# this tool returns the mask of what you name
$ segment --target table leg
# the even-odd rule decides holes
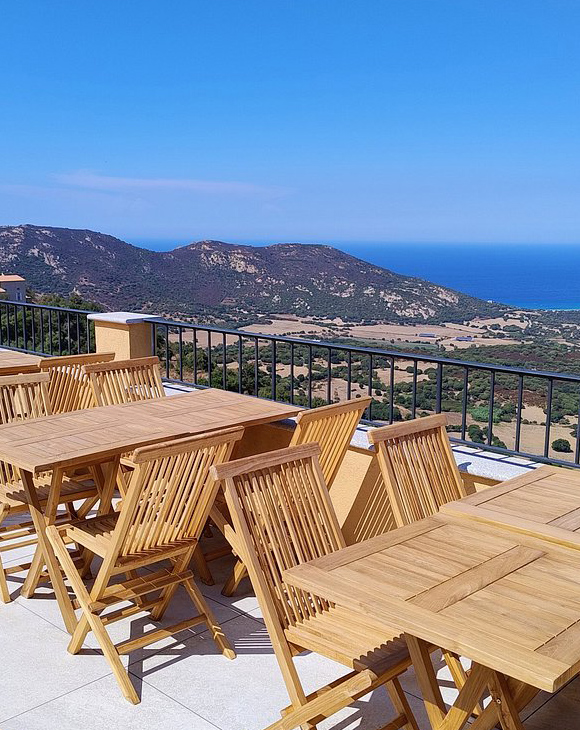
[[[485,692],[488,688],[493,700],[471,725],[471,730],[491,730],[499,722],[504,730],[525,730],[519,718],[519,711],[536,695],[536,689],[507,678],[502,674],[478,664],[474,663],[470,672],[454,703],[449,710],[445,707],[430,656],[428,644],[420,639],[407,635],[405,636],[432,730],[462,730],[470,719]]]
[[[77,622],[72,603],[63,579],[59,563],[46,534],[46,525],[54,523],[64,472],[59,469],[55,469],[52,476],[49,499],[47,503],[45,512],[43,513],[38,497],[32,474],[21,469],[22,481],[27,497],[33,522],[36,530],[38,541],[38,547],[44,560],[67,631],[73,632]]]

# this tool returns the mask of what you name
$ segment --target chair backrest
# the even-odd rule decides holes
[[[377,450],[377,456],[397,526],[402,526],[435,514],[443,504],[466,496],[465,489],[452,452],[446,429],[446,416],[439,414],[369,430],[368,437]]]
[[[229,460],[234,444],[244,435],[242,426],[196,436],[178,439],[137,449],[133,457],[136,468],[123,502],[113,541],[116,545],[117,554],[125,557],[134,556],[152,550],[167,549],[197,541],[202,533],[217,492],[219,485],[210,474],[210,467]]]
[[[37,373],[0,377],[0,423],[4,424],[28,420],[45,416],[51,415],[51,409],[48,390],[50,376],[46,373]],[[0,461],[0,482],[5,484],[17,482],[20,477],[18,469],[5,462]]]
[[[344,402],[307,410],[300,412],[296,419],[296,427],[290,445],[293,446],[305,443],[318,443],[320,447],[320,453],[319,460],[327,488],[331,487],[341,465],[352,438],[363,414],[372,400],[368,395],[357,399],[348,400]]]
[[[28,374],[0,377],[0,423],[4,424],[22,420],[27,420],[52,414],[49,397],[48,388],[50,376],[44,373],[35,374]]]
[[[96,363],[83,366],[83,372],[88,376],[95,399],[99,406],[114,405],[159,398],[165,396],[159,368],[159,359],[155,356],[104,363]]]
[[[56,414],[69,412],[94,407],[96,402],[88,377],[82,370],[83,365],[113,361],[115,357],[115,353],[91,353],[87,354],[45,358],[41,361],[40,368],[42,372],[46,372],[51,376],[48,389],[52,412]]]
[[[307,592],[286,584],[283,578],[283,571],[302,563],[338,550],[345,545],[318,460],[319,444],[305,444],[246,458],[216,467],[211,472],[224,483],[226,498],[243,561],[247,568],[269,629],[277,624],[286,627],[294,625],[328,608],[328,602]]]

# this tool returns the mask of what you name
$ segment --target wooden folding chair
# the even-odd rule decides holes
[[[95,400],[98,406],[114,405],[158,398],[165,396],[159,368],[159,359],[155,356],[128,360],[89,364],[82,366],[83,373],[88,376]]]
[[[447,420],[444,413],[368,430],[369,442],[375,446],[377,457],[386,490],[397,528],[436,514],[443,504],[466,497],[466,491],[453,455],[446,430]],[[456,685],[459,689],[465,685],[466,676],[458,656],[450,652],[444,652],[444,657]]]
[[[28,515],[29,507],[25,489],[20,477],[19,470],[8,463],[0,461],[0,598],[5,604],[11,600],[6,579],[7,575],[25,571],[31,567],[31,563],[27,562],[7,568],[3,567],[1,557],[4,552],[37,544],[34,526]],[[48,385],[50,377],[48,373],[9,376],[0,378],[0,423],[8,423],[33,419],[51,414]],[[96,500],[96,487],[92,481],[64,479],[59,504],[65,506],[71,516],[76,515],[72,502],[79,500]],[[35,478],[35,484],[41,505],[45,505],[49,495],[52,473],[47,473]],[[42,573],[42,564],[35,562],[33,583],[36,584]],[[10,524],[5,524],[10,517]]]
[[[444,413],[369,430],[368,434],[369,442],[375,446],[377,457],[396,523],[398,527],[406,525],[437,513],[442,504],[465,497],[466,491],[453,455],[446,429],[447,420]]]
[[[366,396],[356,399],[348,400],[344,402],[302,411],[296,416],[296,427],[289,445],[293,446],[315,442],[320,446],[319,460],[326,485],[330,489],[336,477],[360,420],[373,398]],[[232,596],[247,573],[242,561],[238,560],[235,565],[222,590],[224,596]]]
[[[82,365],[107,362],[114,360],[115,353],[92,353],[88,354],[45,358],[40,363],[41,372],[47,372],[50,376],[48,390],[51,407],[53,414],[65,413],[95,407],[97,404],[90,385],[88,376],[82,370]]]
[[[222,653],[230,659],[235,656],[199,589],[188,566],[219,486],[209,474],[210,467],[228,461],[234,445],[242,436],[243,428],[239,427],[199,436],[178,439],[137,449],[134,455],[136,469],[119,512],[48,528],[49,539],[83,611],[69,645],[69,651],[74,654],[79,652],[89,629],[95,634],[126,698],[135,705],[140,701],[119,656],[204,622]],[[179,584],[184,586],[199,615],[114,646],[105,625],[150,608],[154,620],[161,620]],[[66,539],[82,545],[103,559],[92,589],[88,590],[66,547]],[[171,568],[158,567],[155,572],[138,577],[135,570],[157,563],[169,559]],[[135,604],[101,616],[107,608],[126,600]],[[127,574],[128,580],[111,582],[119,574]]]
[[[288,585],[284,580],[284,571],[301,563],[330,554],[345,546],[318,459],[320,448],[317,444],[306,444],[243,459],[212,468],[213,477],[222,481],[233,524],[232,533],[236,550],[247,566],[292,704],[282,711],[282,718],[270,726],[269,730],[290,730],[299,726],[311,727],[381,685],[385,685],[398,716],[383,729],[419,729],[397,678],[411,665],[405,642],[394,636],[386,636],[370,617],[344,610],[316,596]],[[306,651],[319,653],[350,668],[350,673],[308,695],[304,693],[292,656]]]

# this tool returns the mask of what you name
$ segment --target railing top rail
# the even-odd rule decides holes
[[[288,337],[277,335],[265,334],[243,330],[235,330],[177,321],[160,317],[148,320],[149,322],[166,326],[213,332],[221,334],[306,346],[327,348],[327,349],[348,351],[356,353],[381,357],[390,357],[417,362],[433,363],[476,370],[491,371],[519,376],[537,377],[568,382],[580,383],[580,375],[551,371],[532,370],[489,363],[474,362],[407,352],[398,350],[392,350],[355,346],[339,343]]]
[[[6,300],[0,300],[0,304],[7,304],[33,308],[67,312],[77,314],[89,314],[93,313],[93,310],[84,310],[62,307],[54,305],[43,305],[30,302]]]

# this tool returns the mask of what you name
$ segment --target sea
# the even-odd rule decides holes
[[[580,309],[580,244],[530,244],[472,243],[466,244],[452,243],[350,243],[326,241],[331,245],[359,258],[399,273],[418,277],[480,298],[525,308],[550,309]],[[184,244],[166,241],[135,241],[136,245],[159,250],[165,250]],[[264,246],[268,244],[255,242],[254,245]]]

